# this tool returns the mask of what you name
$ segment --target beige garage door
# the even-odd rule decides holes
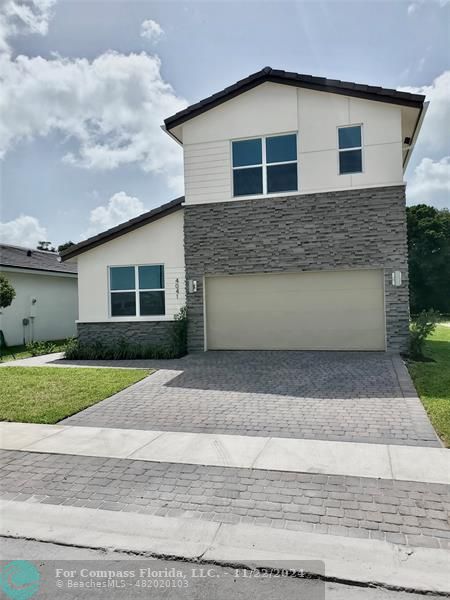
[[[376,270],[350,270],[286,274],[266,274],[206,277],[206,344],[208,349],[287,349],[336,350],[385,350],[384,299],[382,271]]]

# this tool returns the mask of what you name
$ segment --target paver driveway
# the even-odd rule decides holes
[[[438,439],[417,396],[411,392],[411,384],[400,358],[383,353],[341,352],[210,352],[190,355],[179,360],[148,363],[161,369],[143,381],[61,422],[72,425],[267,436],[307,438],[364,442],[440,446]]]

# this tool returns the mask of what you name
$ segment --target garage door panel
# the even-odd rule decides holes
[[[209,349],[308,349],[385,350],[383,284],[382,271],[360,270],[310,273],[243,275],[206,278],[206,299],[207,345]]]

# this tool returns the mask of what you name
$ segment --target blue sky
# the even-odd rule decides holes
[[[70,0],[0,0],[0,168],[1,236],[7,242],[28,245],[45,238],[56,244],[69,240],[76,241],[182,194],[181,150],[158,128],[164,117],[267,65],[287,70],[426,93],[432,104],[407,173],[409,203],[425,202],[441,207],[449,207],[450,131],[450,1],[442,0],[264,2],[246,1],[161,2],[105,0],[97,2]]]

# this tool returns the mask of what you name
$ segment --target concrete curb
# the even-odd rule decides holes
[[[413,481],[443,484],[450,484],[450,453],[448,449],[438,448],[281,438],[198,433],[153,431],[126,429],[14,423],[2,422],[0,426],[0,448],[5,450],[118,458],[136,460],[271,470],[289,472],[301,472]]]
[[[203,559],[220,563],[235,562],[267,561],[269,566],[279,560],[301,560],[324,561],[326,578],[415,591],[430,591],[442,593],[450,593],[450,579],[447,574],[450,567],[450,551],[424,548],[411,548],[380,541],[273,529],[241,524],[237,525],[224,525],[219,531],[212,545],[203,555]]]
[[[75,546],[116,550],[251,567],[258,561],[268,567],[279,567],[279,561],[319,560],[325,562],[325,578],[365,585],[374,585],[421,592],[450,593],[450,580],[448,576],[450,565],[450,551],[424,548],[409,548],[379,541],[279,530],[242,524],[236,525],[219,524],[192,519],[126,513],[119,513],[83,508],[0,501],[0,536],[16,537]]]
[[[188,559],[198,558],[208,549],[220,527],[219,523],[192,519],[170,518],[134,513],[115,513],[94,509],[26,503],[0,500],[0,535],[7,537],[18,537],[83,547],[111,549],[138,552],[145,552],[157,555],[176,556]]]

